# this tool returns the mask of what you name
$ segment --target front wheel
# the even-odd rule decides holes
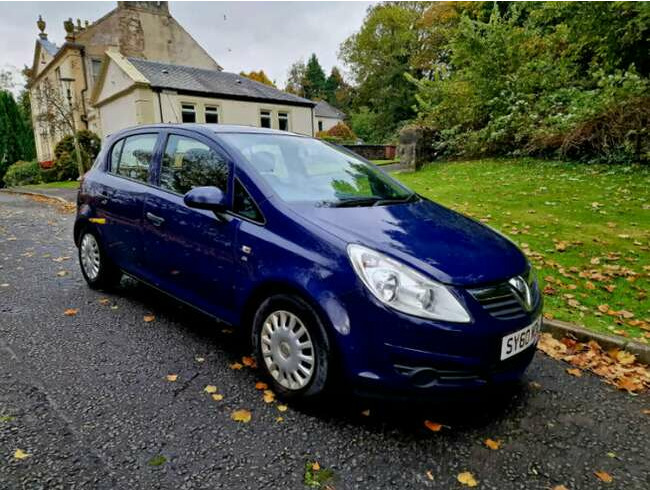
[[[330,351],[326,332],[316,313],[308,304],[298,297],[290,295],[277,295],[269,298],[260,305],[254,317],[252,333],[252,340],[258,363],[271,381],[276,392],[286,398],[311,398],[321,394],[324,390],[328,379],[329,369]]]
[[[105,254],[101,246],[97,234],[90,230],[85,230],[82,234],[79,241],[79,260],[83,276],[90,287],[94,289],[109,289],[115,287],[120,281],[122,276],[121,272],[110,260]]]

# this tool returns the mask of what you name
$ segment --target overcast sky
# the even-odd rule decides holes
[[[312,52],[316,53],[327,73],[334,64],[341,66],[337,56],[340,43],[360,27],[370,2],[343,1],[339,2],[170,2],[170,12],[226,71],[236,72],[262,69],[283,87],[289,66],[300,58],[307,59]],[[12,2],[0,1],[0,67],[13,66],[21,69],[26,64],[31,66],[35,39],[38,32],[36,21],[40,13],[46,22],[49,39],[59,45],[64,41],[63,21],[69,17],[85,19],[93,22],[116,6],[116,2]]]

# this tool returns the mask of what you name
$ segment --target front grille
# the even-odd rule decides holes
[[[483,307],[492,317],[502,320],[509,320],[522,318],[526,316],[527,312],[524,308],[521,301],[511,285],[507,281],[496,285],[473,289],[468,291]],[[524,277],[528,282],[531,292],[533,309],[539,301],[539,292],[535,280],[528,281],[528,278]]]

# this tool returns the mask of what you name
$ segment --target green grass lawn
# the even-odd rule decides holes
[[[374,164],[379,166],[383,165],[387,165],[392,164],[399,163],[400,160],[398,159],[395,159],[391,160],[369,160]]]
[[[507,235],[523,249],[537,270],[541,288],[545,290],[545,314],[550,317],[585,326],[594,330],[632,337],[643,342],[650,342],[650,332],[641,328],[650,325],[650,300],[648,293],[650,282],[650,168],[638,166],[603,166],[524,159],[520,160],[482,160],[433,164],[418,172],[395,174],[397,178],[418,192],[440,203],[488,224]]]
[[[26,185],[22,187],[30,189],[43,189],[62,188],[66,188],[75,189],[79,187],[79,181],[62,181],[58,182],[54,182],[38,184]]]

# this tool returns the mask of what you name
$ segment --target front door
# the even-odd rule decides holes
[[[147,195],[144,205],[144,259],[151,283],[175,296],[227,321],[231,319],[233,302],[234,242],[239,220],[226,216],[220,217],[211,211],[188,208],[183,201],[183,195],[192,188],[202,186],[216,186],[229,197],[232,170],[227,158],[212,142],[199,136],[189,136],[180,132],[167,134],[157,175],[157,187]]]

